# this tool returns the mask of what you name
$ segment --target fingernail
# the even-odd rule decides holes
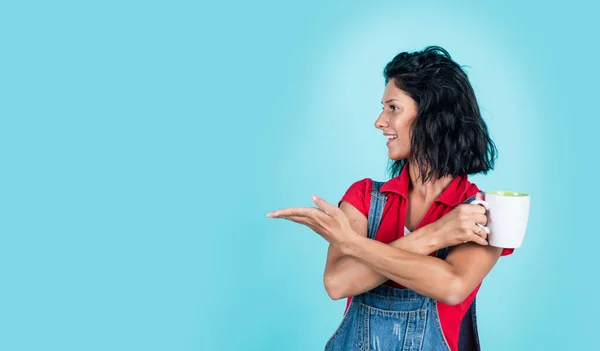
[[[267,213],[267,217],[271,218],[276,217],[277,217],[278,213],[276,212],[269,212],[271,213]]]
[[[317,200],[317,196],[316,195],[312,195],[312,198],[315,202]]]

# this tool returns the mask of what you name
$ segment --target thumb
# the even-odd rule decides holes
[[[311,197],[313,201],[314,204],[320,208],[327,214],[331,216],[335,214],[338,209],[338,207],[328,203],[323,199],[322,198],[315,195],[312,195]]]

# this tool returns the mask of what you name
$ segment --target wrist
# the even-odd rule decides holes
[[[342,241],[341,241],[336,245],[343,255],[348,256],[352,256],[356,253],[357,249],[360,245],[359,241],[366,238],[356,235],[355,236],[351,236]]]
[[[435,223],[420,228],[425,231],[425,236],[427,239],[427,246],[430,248],[431,252],[438,250],[447,246],[443,236],[440,231],[438,227]]]

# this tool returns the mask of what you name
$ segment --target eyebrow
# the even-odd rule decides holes
[[[391,103],[389,102],[395,101],[402,102],[398,99],[394,98],[391,98],[389,99],[384,102],[382,102],[382,104],[387,103]]]

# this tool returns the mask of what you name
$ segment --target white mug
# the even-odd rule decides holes
[[[480,204],[486,208],[488,218],[487,227],[483,227],[488,234],[487,238],[489,245],[497,247],[508,248],[517,248],[521,246],[524,238],[528,222],[530,203],[530,195],[522,193],[507,191],[488,191],[485,196],[485,200],[475,200],[470,204]]]

